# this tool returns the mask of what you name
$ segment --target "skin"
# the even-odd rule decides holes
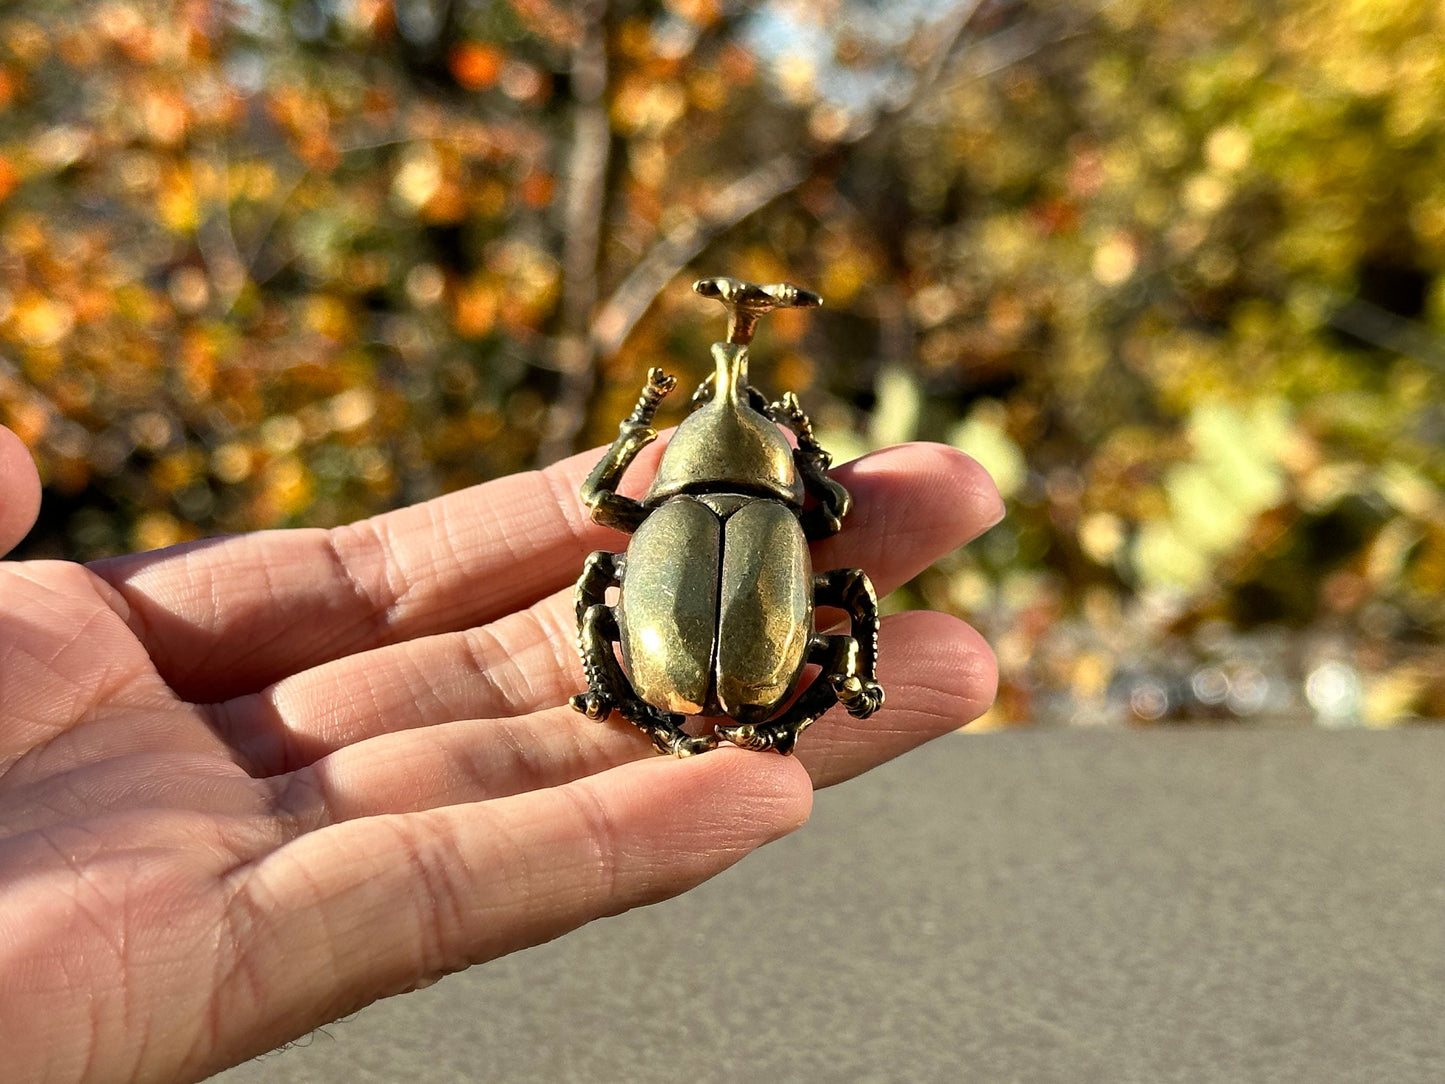
[[[682,893],[807,820],[814,788],[844,780],[978,716],[993,698],[997,676],[991,652],[965,623],[938,613],[897,614],[883,621],[879,673],[888,705],[864,722],[835,709],[804,734],[796,759],[728,748],[685,760],[657,757],[646,738],[622,721],[591,722],[564,705],[582,686],[569,586],[589,550],[624,547],[626,538],[585,521],[575,493],[597,450],[538,473],[507,478],[349,526],[240,535],[81,566],[64,562],[0,562],[0,1022],[7,1081],[193,1080],[265,1051],[369,1003],[627,909]],[[983,470],[961,453],[928,444],[881,451],[834,472],[856,497],[845,531],[815,548],[816,567],[862,566],[885,592],[998,521],[1003,506]],[[33,465],[15,436],[0,428],[0,544],[8,549],[33,523],[39,490]],[[629,477],[646,480],[661,450],[655,444]]]

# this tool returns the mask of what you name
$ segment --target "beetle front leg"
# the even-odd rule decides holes
[[[651,423],[661,402],[676,386],[676,378],[655,367],[649,370],[647,381],[631,415],[620,424],[618,436],[586,479],[581,489],[582,499],[594,521],[602,525],[631,533],[646,518],[647,510],[638,502],[615,492],[624,474],[638,454],[658,437]]]
[[[589,688],[588,692],[573,696],[569,703],[574,709],[594,719],[604,719],[614,710],[649,736],[660,751],[678,756],[692,755],[715,747],[717,741],[714,735],[691,736],[682,729],[681,718],[662,711],[643,701],[637,696],[616,658],[613,648],[620,636],[613,608],[599,601],[590,605],[581,614],[579,636],[583,665]],[[610,554],[594,554],[593,556],[616,557]]]
[[[843,486],[827,475],[832,459],[816,440],[811,419],[803,410],[795,394],[790,392],[767,407],[768,417],[791,430],[797,438],[794,461],[805,490],[818,503],[801,515],[801,523],[808,541],[818,541],[837,533],[851,506],[851,497]]]

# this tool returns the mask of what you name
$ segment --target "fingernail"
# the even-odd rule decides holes
[[[990,516],[987,520],[983,529],[985,531],[991,529],[1003,520],[1006,516],[1007,512],[1007,508],[1005,502],[995,489],[993,497],[995,505],[994,509]]]

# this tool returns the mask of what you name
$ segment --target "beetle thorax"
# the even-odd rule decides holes
[[[777,425],[747,402],[747,346],[733,343],[714,343],[712,351],[717,367],[714,395],[679,425],[663,456],[645,503],[654,505],[678,493],[737,492],[767,494],[801,508],[803,489],[794,465],[792,448]]]

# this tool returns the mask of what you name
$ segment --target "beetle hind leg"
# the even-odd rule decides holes
[[[815,636],[807,660],[820,665],[823,671],[786,711],[765,723],[718,726],[716,733],[719,738],[748,748],[771,749],[786,754],[793,750],[798,734],[838,702],[855,718],[867,718],[883,705],[884,693],[875,676],[879,619],[876,596],[867,575],[857,568],[825,572],[814,577],[816,605],[842,608],[850,617],[850,634]]]
[[[857,675],[859,649],[854,637],[847,635],[822,635],[814,638],[807,661],[821,665],[822,672],[786,711],[777,717],[762,723],[718,726],[716,732],[718,738],[746,748],[775,751],[787,755],[793,751],[798,735],[839,701],[837,682],[839,676]]]
[[[713,748],[717,741],[713,735],[695,736],[687,734],[682,727],[682,718],[663,711],[641,700],[636,694],[617,660],[613,647],[619,637],[616,614],[604,601],[606,589],[619,581],[621,560],[617,554],[597,551],[588,558],[578,584],[579,649],[589,690],[571,698],[570,706],[593,719],[604,719],[614,710],[647,734],[660,751],[679,756],[687,756]]]
[[[858,718],[866,718],[878,710],[884,702],[884,691],[877,681],[875,672],[878,646],[879,616],[876,594],[866,574],[857,568],[832,570],[815,576],[815,600],[818,606],[837,606],[848,614],[851,624],[851,637],[857,645],[857,651],[847,667],[825,670],[823,676],[836,690],[839,700],[850,714]]]

